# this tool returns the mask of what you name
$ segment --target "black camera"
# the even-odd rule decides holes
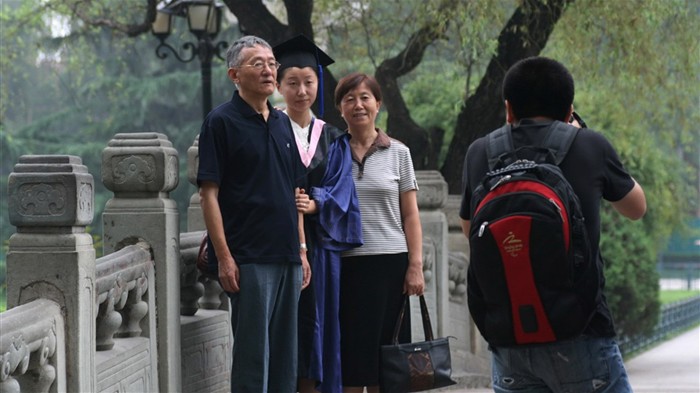
[[[577,121],[581,128],[587,128],[587,126],[586,124],[577,112],[573,111],[569,120],[569,123],[573,123],[574,120]]]

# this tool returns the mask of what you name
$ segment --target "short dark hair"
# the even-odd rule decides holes
[[[374,96],[375,100],[382,101],[382,96],[381,89],[375,78],[367,74],[357,72],[353,72],[345,76],[339,80],[334,93],[334,102],[336,107],[340,107],[341,100],[347,93],[361,85],[363,82],[367,86]]]
[[[574,81],[572,76],[563,64],[550,58],[536,56],[523,59],[514,64],[506,73],[503,84],[503,98],[509,101],[514,115],[518,120],[531,117],[543,116],[562,121],[567,121],[567,116],[574,99]]]

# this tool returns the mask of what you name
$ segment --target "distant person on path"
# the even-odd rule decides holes
[[[646,213],[646,200],[642,188],[628,173],[611,144],[602,134],[586,128],[580,128],[568,152],[559,166],[581,203],[592,254],[597,264],[601,295],[590,321],[581,335],[572,339],[539,344],[507,346],[489,345],[492,355],[492,379],[494,391],[499,393],[514,392],[632,392],[615,337],[613,321],[604,294],[603,260],[599,251],[600,228],[600,198],[611,202],[612,206],[625,217],[636,221]],[[512,139],[515,148],[538,145],[554,121],[568,122],[572,118],[574,94],[574,80],[568,70],[559,62],[543,57],[532,57],[517,62],[506,74],[503,85],[507,121],[512,127]],[[488,136],[477,140],[469,147],[464,164],[462,201],[460,210],[463,232],[469,239],[473,209],[470,205],[474,191],[489,169],[487,157]],[[469,285],[476,285],[470,291],[479,291],[490,283],[469,281]],[[479,255],[472,254],[472,265]],[[469,304],[472,315],[476,312]]]
[[[311,275],[304,247],[303,216],[296,210],[295,193],[305,185],[306,170],[301,162],[294,135],[286,115],[271,106],[267,99],[275,90],[278,63],[269,44],[256,36],[245,36],[234,42],[227,51],[228,78],[238,87],[231,100],[215,108],[204,120],[199,139],[199,162],[198,179],[202,209],[209,237],[208,256],[210,263],[218,263],[219,281],[233,302],[232,325],[235,335],[233,350],[231,392],[296,392],[297,358],[297,321],[298,301],[302,288],[309,284]]]
[[[281,64],[277,77],[277,87],[286,104],[285,112],[289,117],[299,151],[307,173],[307,188],[297,195],[297,209],[306,215],[304,219],[307,253],[313,274],[311,285],[302,291],[299,303],[299,393],[309,393],[319,391],[323,393],[334,393],[342,391],[340,356],[340,329],[338,316],[340,276],[340,251],[361,245],[362,237],[359,207],[352,177],[352,160],[350,152],[348,134],[314,116],[310,107],[323,92],[323,68],[333,63],[332,59],[305,36],[299,35],[273,47],[274,55]],[[323,100],[321,99],[319,118],[323,113]]]
[[[340,79],[335,91],[334,100],[348,126],[353,161],[352,174],[359,199],[362,222],[363,246],[342,252],[340,307],[342,376],[345,393],[362,392],[365,386],[370,393],[378,393],[380,346],[391,344],[393,332],[405,295],[423,295],[424,289],[422,242],[422,232],[417,201],[418,187],[408,147],[387,135],[375,126],[382,99],[380,87],[373,77],[360,73],[352,73]],[[399,339],[403,343],[411,341],[410,313],[406,313]]]

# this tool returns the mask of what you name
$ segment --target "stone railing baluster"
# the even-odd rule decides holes
[[[136,245],[130,245],[97,260],[96,281],[96,306],[99,310],[97,318],[97,340],[96,349],[100,351],[111,350],[114,345],[114,337],[139,337],[142,333],[141,324],[149,309],[148,303],[143,298],[150,284],[147,276],[152,275],[153,265],[149,246],[143,242]]]
[[[181,233],[180,238],[181,259],[180,263],[181,267],[181,280],[180,311],[181,315],[193,315],[199,310],[199,303],[204,293],[204,286],[198,280],[199,272],[196,265],[196,260],[198,255],[201,242],[204,235],[204,231],[197,231],[195,232],[189,232]]]
[[[2,314],[2,329],[0,333],[0,391],[11,393],[24,391],[33,392],[48,392],[50,387],[55,383],[55,391],[66,391],[65,329],[60,307],[56,302],[46,299],[39,299],[16,307]]]

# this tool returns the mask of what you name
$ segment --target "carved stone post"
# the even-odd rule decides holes
[[[203,291],[204,296],[199,299],[199,309],[194,316],[182,316],[182,353],[183,357],[182,372],[182,382],[183,392],[219,391],[228,391],[230,387],[231,349],[233,340],[228,309],[230,304],[227,296],[215,279],[210,279],[200,274],[198,278],[195,270],[194,275],[183,277],[183,290],[191,290],[199,295]],[[199,196],[197,191],[191,196],[188,211],[188,232],[194,233],[206,229],[202,214]],[[198,136],[187,152],[188,181],[197,187],[196,181],[199,159]]]
[[[187,228],[188,232],[205,230],[206,228],[202,214],[199,196],[198,192],[195,192],[190,199],[190,206],[188,207],[187,224]],[[192,146],[189,147],[187,151],[187,173],[189,182],[197,188],[197,178],[199,159],[199,153],[198,142],[199,136],[196,136]]]
[[[65,316],[66,360],[65,369],[67,377],[66,390],[73,392],[87,392],[97,390],[94,368],[95,360],[95,253],[91,236],[84,229],[92,222],[94,213],[94,181],[79,157],[63,155],[21,156],[9,177],[8,190],[9,219],[11,224],[17,227],[17,232],[10,237],[7,258],[7,303],[10,308],[42,298],[53,300],[61,306]]]
[[[447,184],[439,171],[430,170],[415,171],[419,190],[417,195],[423,234],[424,272],[426,283],[426,300],[430,306],[436,311],[430,312],[434,330],[438,336],[445,336],[447,331],[448,315],[448,284],[447,223],[445,215],[441,209],[445,204],[447,196]],[[417,303],[414,303],[412,324],[414,332],[414,336],[423,339],[422,330]]]
[[[176,202],[168,197],[178,184],[178,154],[165,135],[156,133],[123,133],[115,135],[103,151],[102,160],[102,180],[104,185],[115,194],[107,203],[103,215],[104,237],[104,253],[107,254],[142,240],[151,246],[155,263],[158,348],[158,370],[159,386],[162,391],[172,392],[181,391],[180,311],[179,307],[180,289],[179,217]]]
[[[449,195],[444,209],[448,224],[449,272],[449,300],[450,328],[449,335],[457,338],[451,342],[452,360],[453,370],[465,372],[470,375],[473,380],[488,383],[490,372],[490,356],[485,342],[478,331],[468,311],[467,298],[467,285],[466,281],[467,275],[469,248],[468,240],[462,231],[459,213],[461,201],[461,195]]]

